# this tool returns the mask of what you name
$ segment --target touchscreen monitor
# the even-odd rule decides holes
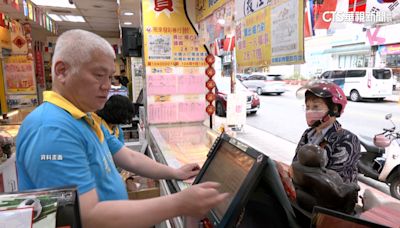
[[[217,206],[214,210],[214,212],[218,219],[222,219],[234,197],[235,197],[254,164],[256,159],[245,153],[241,150],[233,145],[225,141],[223,141],[219,147],[218,151],[213,159],[210,163],[206,171],[200,181],[201,182],[211,181],[220,183],[221,185],[220,192],[229,192],[230,196],[228,200]]]
[[[221,184],[219,191],[231,193],[230,194],[229,198],[212,210],[211,213],[212,219],[215,225],[227,226],[230,220],[231,221],[239,215],[251,191],[259,180],[261,172],[266,163],[267,157],[252,148],[229,136],[224,134],[216,142],[210,151],[208,158],[202,169],[194,182],[195,184],[210,181],[217,182]]]

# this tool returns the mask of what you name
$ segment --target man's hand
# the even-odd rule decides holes
[[[230,193],[221,193],[217,190],[220,186],[220,184],[215,182],[205,182],[203,183],[194,185],[178,193],[174,194],[175,199],[174,201],[178,203],[179,210],[182,214],[186,216],[190,216],[201,219],[209,212],[209,210],[215,207],[219,204],[228,199]]]
[[[196,176],[199,172],[200,171],[200,167],[199,165],[195,163],[190,163],[192,164],[188,164],[184,165],[177,169],[175,169],[174,175],[174,179],[183,180],[189,179]]]

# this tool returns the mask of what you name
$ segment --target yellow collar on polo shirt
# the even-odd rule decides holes
[[[70,102],[62,96],[59,94],[53,91],[45,91],[43,94],[43,101],[51,103],[63,109],[71,114],[75,119],[79,119],[84,118],[84,119],[89,125],[96,134],[102,144],[103,140],[104,142],[104,135],[101,129],[101,118],[99,117],[94,113],[85,113],[80,110]]]

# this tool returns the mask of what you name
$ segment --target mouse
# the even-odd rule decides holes
[[[18,205],[18,208],[33,207],[33,220],[37,219],[40,215],[42,211],[42,206],[39,199],[33,198],[29,198],[24,200]]]

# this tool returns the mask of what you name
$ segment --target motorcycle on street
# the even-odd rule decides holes
[[[387,114],[384,119],[391,121],[393,125],[393,127],[389,129],[384,128],[382,133],[375,135],[373,139],[363,136],[359,137],[360,142],[366,151],[362,151],[359,163],[358,164],[358,171],[366,176],[389,185],[391,195],[395,198],[400,199],[400,131],[396,129],[395,123],[391,119],[393,114]]]

